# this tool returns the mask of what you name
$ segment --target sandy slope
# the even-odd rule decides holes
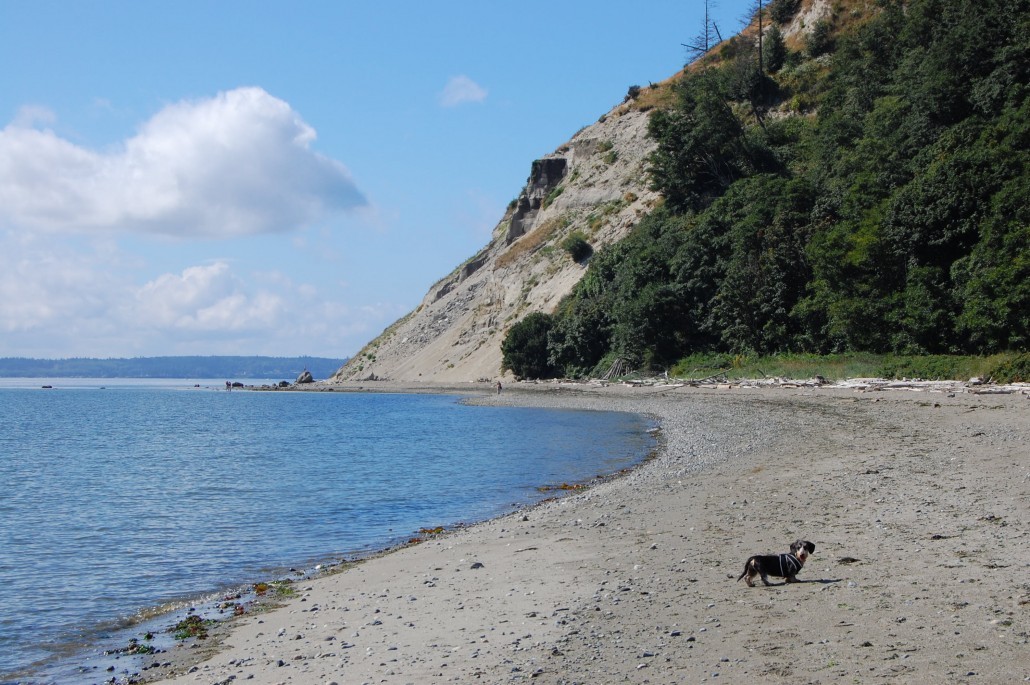
[[[226,640],[227,649],[197,666],[188,663],[199,650],[179,649],[176,683],[335,683],[677,683],[718,682],[829,683],[1006,683],[1030,680],[1030,402],[1025,395],[989,396],[894,392],[608,388],[576,392],[518,392],[480,398],[484,402],[615,409],[651,413],[661,418],[663,447],[658,457],[631,474],[576,495],[376,558],[342,573],[302,584],[303,594],[275,612],[242,617]],[[816,553],[799,576],[804,583],[751,588],[736,580],[748,555],[781,551],[799,536],[817,543]]]

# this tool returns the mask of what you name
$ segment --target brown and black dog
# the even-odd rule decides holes
[[[815,550],[815,545],[811,542],[803,540],[798,540],[790,545],[790,553],[775,555],[760,555],[752,556],[746,561],[744,571],[737,580],[745,579],[748,586],[754,587],[754,577],[759,575],[765,585],[769,586],[768,576],[783,577],[786,583],[797,582],[796,575],[802,568],[806,560]]]

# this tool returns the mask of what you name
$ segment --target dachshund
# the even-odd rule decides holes
[[[798,540],[790,545],[790,553],[775,555],[756,555],[751,557],[746,561],[743,573],[737,580],[745,579],[748,586],[754,587],[754,577],[759,575],[765,585],[769,586],[768,576],[783,577],[786,583],[797,582],[796,575],[802,568],[807,559],[815,550],[815,545],[811,542],[803,540]]]

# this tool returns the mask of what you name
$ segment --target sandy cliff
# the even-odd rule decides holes
[[[644,89],[638,100],[622,103],[546,157],[533,162],[527,183],[495,228],[490,243],[431,287],[418,308],[389,327],[343,366],[330,381],[357,381],[374,380],[456,382],[501,378],[501,344],[509,328],[532,311],[552,312],[585,273],[586,263],[576,263],[560,244],[575,231],[583,235],[595,251],[619,240],[661,200],[648,186],[646,161],[655,144],[646,136],[650,108],[672,97],[667,83]],[[803,0],[791,22],[783,28],[783,35],[795,49],[818,22],[831,17],[833,11],[827,0]],[[757,37],[757,21],[742,31],[742,36]],[[718,46],[709,53],[711,60],[720,61]]]
[[[509,327],[532,311],[551,312],[580,279],[587,266],[574,261],[560,243],[572,233],[580,232],[595,250],[618,241],[659,199],[647,186],[645,163],[653,144],[647,137],[647,113],[629,105],[621,105],[544,158],[533,162],[527,184],[497,225],[487,246],[431,287],[418,308],[388,328],[350,360],[332,379],[337,381],[378,380],[457,382],[501,377],[501,343]]]

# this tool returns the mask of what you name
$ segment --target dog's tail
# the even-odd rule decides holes
[[[744,570],[740,576],[738,577],[737,582],[738,582],[742,579],[748,574],[749,568],[751,562],[750,558],[745,564]]]

